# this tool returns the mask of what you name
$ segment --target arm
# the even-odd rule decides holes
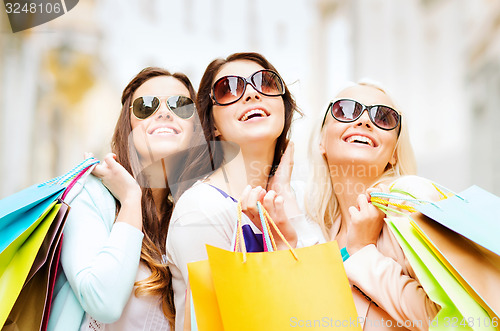
[[[399,244],[395,243],[390,247],[391,232],[383,223],[383,215],[361,195],[358,199],[359,210],[354,207],[350,210],[352,221],[348,234],[348,250],[351,256],[345,261],[345,267],[349,280],[360,289],[366,295],[395,319],[421,321],[424,329],[428,329],[428,322],[439,312],[439,306],[431,301],[415,277],[408,273],[404,272],[402,265],[390,257],[383,254],[381,249],[388,250],[400,250]],[[407,189],[413,187],[413,191],[421,194],[426,192],[426,199],[434,199],[430,194],[432,185],[425,181],[415,180],[419,177],[405,178],[401,183],[394,185],[400,189]],[[383,238],[382,243],[379,238]]]
[[[181,271],[183,280],[187,284],[188,277],[187,264],[191,262],[203,260],[208,258],[206,251],[206,244],[229,250],[231,250],[231,244],[236,224],[236,217],[237,213],[236,204],[228,201],[217,192],[213,192],[212,189],[205,187],[204,184],[199,184],[194,190],[188,191],[179,200],[175,208],[172,216],[166,243],[167,259]]]
[[[344,263],[346,273],[351,283],[359,288],[363,293],[369,297],[395,320],[401,320],[422,321],[422,330],[427,330],[429,326],[428,321],[434,317],[439,310],[439,306],[431,301],[417,280],[404,273],[401,265],[394,260],[382,254],[375,245],[371,244],[364,247],[349,257]]]
[[[120,317],[123,309],[128,301],[134,284],[139,263],[143,235],[137,226],[137,218],[141,219],[140,214],[140,200],[135,206],[133,200],[123,199],[122,207],[114,224],[116,207],[115,200],[97,178],[90,175],[81,193],[73,200],[64,233],[63,248],[61,260],[64,271],[74,293],[84,310],[97,320],[106,323],[114,322]]]
[[[204,184],[196,184],[190,190],[186,191],[176,204],[170,223],[166,244],[166,255],[172,275],[176,313],[176,329],[182,330],[184,323],[185,297],[188,281],[187,263],[207,259],[206,244],[230,250],[236,223],[236,205],[232,202],[225,201],[219,193],[215,193]]]

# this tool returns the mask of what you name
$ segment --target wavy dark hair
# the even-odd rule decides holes
[[[207,66],[200,83],[196,104],[202,127],[206,138],[209,143],[210,155],[204,155],[205,160],[210,160],[212,169],[216,169],[221,166],[224,158],[222,145],[213,143],[219,139],[215,135],[215,129],[213,111],[213,101],[211,97],[211,92],[215,77],[225,64],[236,61],[252,61],[258,64],[264,68],[278,72],[274,66],[261,54],[253,52],[245,52],[243,53],[236,53],[229,55],[226,59],[221,58],[215,59]],[[284,128],[276,143],[272,167],[271,175],[274,173],[287,146],[292,120],[295,113],[296,112],[302,115],[296,104],[295,100],[285,83],[285,93],[281,96],[284,102],[285,114]],[[197,161],[202,163],[202,160]]]
[[[161,297],[163,312],[173,330],[175,317],[175,310],[170,271],[163,261],[167,233],[173,207],[170,189],[167,186],[164,198],[161,202],[162,210],[158,210],[153,200],[152,189],[142,184],[142,207],[143,229],[144,236],[141,251],[141,260],[151,271],[151,276],[136,283],[135,295],[157,295]],[[195,101],[196,97],[195,91],[187,76],[181,73],[172,74],[165,69],[154,67],[147,67],[137,74],[124,89],[121,100],[122,109],[114,131],[111,146],[113,151],[117,156],[116,160],[135,178],[140,182],[137,166],[139,162],[139,158],[134,148],[130,148],[129,137],[132,131],[131,120],[131,112],[130,108],[133,95],[140,86],[150,79],[163,76],[172,77],[178,80],[188,89],[190,97]],[[118,211],[120,206],[118,202]]]

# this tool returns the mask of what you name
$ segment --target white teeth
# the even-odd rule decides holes
[[[262,116],[263,117],[267,117],[267,115],[263,110],[259,109],[252,109],[243,115],[240,119],[240,121],[245,121],[252,115],[258,114]]]
[[[365,136],[355,135],[351,136],[346,139],[346,142],[350,143],[357,142],[366,143],[373,147],[374,145],[373,141],[369,138]]]
[[[150,134],[154,135],[169,134],[176,134],[176,131],[174,129],[166,127],[161,127],[156,129]]]

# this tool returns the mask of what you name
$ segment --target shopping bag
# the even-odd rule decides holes
[[[190,284],[186,298],[186,304],[185,329],[193,331],[198,329],[198,325],[200,330],[223,330],[223,327],[216,296],[210,272],[210,268],[208,260],[188,263]],[[246,252],[266,251],[264,252],[276,250],[274,239],[271,239],[269,224],[264,217],[261,207],[259,211],[263,234],[254,234],[249,225],[242,225],[241,218],[241,205],[238,203],[238,211],[237,226],[232,239],[232,251],[236,252],[240,243]],[[198,302],[197,307],[198,313],[195,314],[193,301]],[[191,293],[191,286],[195,288],[195,293]],[[220,193],[225,194],[224,192],[216,188]],[[186,306],[190,301],[190,307]],[[225,197],[230,197],[226,194]],[[191,325],[187,326],[188,322]]]
[[[449,309],[442,309],[435,321],[437,323],[438,317],[462,321],[470,319],[475,321],[473,329],[498,326],[499,320],[498,315],[500,304],[496,294],[500,289],[500,257],[492,251],[481,246],[496,250],[491,234],[499,233],[497,229],[500,218],[497,218],[500,202],[499,198],[477,187],[473,187],[459,194],[454,193],[434,183],[433,185],[443,198],[439,202],[433,202],[420,200],[406,192],[372,193],[372,202],[383,210],[399,212],[386,206],[393,205],[411,212],[411,216],[407,215],[395,223],[390,213],[386,220],[397,237],[407,256],[418,277],[429,296],[439,288],[447,295],[454,298],[457,311],[450,313],[450,302],[440,303],[436,298],[435,303],[447,306]],[[436,277],[431,281],[423,281],[425,272],[419,265],[422,259],[433,260],[434,264],[429,264],[423,269],[429,271],[432,265],[432,274]],[[407,251],[412,251],[415,256],[412,258],[408,257]],[[410,202],[410,206],[401,204],[398,201]],[[432,220],[419,212],[420,211],[434,218]],[[450,287],[452,283],[461,285],[456,288]],[[411,226],[411,230],[403,228]]]
[[[485,309],[471,296],[454,276],[427,245],[411,224],[409,219],[405,217],[400,217],[388,216],[386,222],[402,248],[420,283],[425,290],[430,299],[441,306],[441,309],[430,324],[429,329],[432,330],[467,329],[478,330],[496,330],[497,320],[489,316]]]
[[[417,210],[439,223],[469,239],[489,250],[497,255],[500,255],[500,240],[497,239],[500,232],[500,198],[484,190],[477,186],[473,186],[463,191],[433,204],[423,204],[416,206]],[[470,223],[473,219],[473,224]]]
[[[242,252],[232,252],[207,245],[208,260],[188,264],[190,282],[199,330],[227,330],[287,330],[302,327],[317,329],[341,327],[349,329],[361,330],[357,320],[357,315],[353,299],[337,243],[333,242],[303,248],[269,252],[247,253],[244,247],[243,232],[239,231],[239,243],[242,247]],[[282,236],[265,210],[264,215],[271,226]],[[241,209],[238,211],[238,229],[241,229]],[[266,243],[274,248],[274,238]],[[211,318],[213,325],[203,323]],[[266,224],[263,228],[270,229]]]
[[[61,242],[62,232],[69,209],[68,205],[61,201],[61,206],[44,240],[32,266],[25,283],[6,321],[2,330],[8,331],[21,330],[46,330],[52,294],[55,283],[61,247]]]
[[[55,218],[61,205],[54,202],[51,208],[38,219],[28,230],[29,234],[26,238],[14,253],[12,258],[8,265],[6,265],[3,272],[0,277],[0,325],[3,326],[15,302],[21,291],[26,278],[51,224]]]
[[[50,273],[51,265],[58,251],[56,248],[59,243],[67,210],[58,198],[65,197],[78,178],[86,174],[97,161],[94,157],[84,161],[67,173],[44,183],[32,186],[0,201],[0,327],[3,327],[11,311],[12,317],[10,321],[23,319],[30,314],[21,314],[16,317],[16,311],[12,311],[15,301],[21,296],[21,298],[36,296],[39,301],[38,294],[43,294],[45,304],[50,303],[50,299],[47,294],[53,286],[53,277],[45,282],[39,282],[39,278],[44,279],[43,273]],[[41,321],[41,327],[45,317],[48,313],[48,305],[44,305]],[[41,249],[42,245],[46,240],[48,246]],[[63,208],[60,214],[62,218],[58,217],[61,208]],[[23,290],[26,294],[20,295]],[[49,286],[44,285],[47,281]]]
[[[492,318],[499,319],[500,311],[500,298],[497,293],[500,293],[500,256],[488,250],[474,242],[432,220],[419,212],[412,215],[413,222],[411,224],[437,257],[447,268],[472,297],[485,309]]]

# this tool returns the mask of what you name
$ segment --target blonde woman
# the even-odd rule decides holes
[[[321,226],[327,239],[337,241],[342,250],[346,272],[350,282],[358,314],[365,330],[376,329],[395,329],[427,330],[429,321],[437,314],[440,307],[431,301],[419,283],[407,261],[401,248],[385,224],[383,213],[369,202],[369,193],[374,190],[380,190],[402,176],[416,174],[416,164],[404,118],[385,89],[370,81],[363,81],[344,88],[330,103],[318,128],[313,131],[310,149],[313,164],[312,175],[306,194],[306,209],[310,217]],[[436,200],[431,184],[412,176],[400,179],[397,184],[401,188],[410,190],[418,196]]]

